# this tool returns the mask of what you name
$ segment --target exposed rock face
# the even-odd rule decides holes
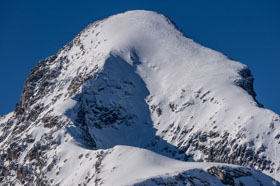
[[[208,171],[211,175],[215,175],[216,176],[220,179],[223,184],[230,185],[234,185],[236,184],[234,180],[234,179],[244,177],[252,176],[252,175],[249,171],[247,172],[241,169],[240,170],[236,169],[233,169],[225,167],[221,167],[217,166],[219,167],[211,167]]]
[[[234,169],[230,167],[222,166],[223,167],[218,166],[214,166],[205,171],[202,169],[196,169],[189,171],[182,172],[178,174],[172,175],[167,175],[169,174],[159,177],[151,178],[142,182],[135,184],[136,185],[188,185],[192,186],[199,185],[232,185],[230,186],[241,185],[239,186],[246,185],[240,180],[245,179],[243,180],[249,179],[253,176],[252,175],[249,170],[237,168]],[[260,185],[261,185],[262,181],[261,180],[257,178],[256,183]],[[211,177],[211,179],[208,178]],[[210,174],[211,176],[208,175]]]
[[[41,61],[37,64],[26,79],[20,103],[16,105],[13,112],[0,118],[0,182],[4,185],[29,185],[34,183],[38,185],[68,185],[72,184],[105,185],[112,183],[119,185],[162,185],[187,184],[213,185],[280,184],[264,174],[280,180],[280,159],[277,155],[280,151],[280,116],[262,107],[255,99],[256,94],[253,88],[253,78],[249,69],[242,64],[232,61],[221,54],[201,46],[184,36],[169,19],[157,13],[144,11],[130,11],[90,24],[69,43],[56,54]],[[252,168],[236,167],[232,165],[182,162],[173,159],[186,161],[215,162],[246,166]],[[123,170],[129,170],[126,176],[122,175]],[[265,174],[252,170],[257,169]],[[158,164],[152,164],[158,160]],[[154,170],[147,174],[148,170]],[[150,157],[154,157],[152,162]]]

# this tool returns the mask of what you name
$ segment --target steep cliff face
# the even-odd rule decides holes
[[[120,185],[147,184],[159,185],[163,183],[176,184],[249,184],[273,184],[268,175],[280,181],[280,147],[280,116],[264,108],[255,99],[255,93],[253,87],[253,78],[250,71],[245,65],[231,60],[220,53],[204,47],[185,37],[166,16],[147,11],[129,11],[91,24],[87,27],[55,55],[40,61],[31,72],[26,80],[20,102],[13,112],[0,118],[0,181],[5,184],[18,184],[35,183],[39,185],[56,185],[84,184],[108,185],[115,183]],[[190,163],[194,161],[226,163],[251,167],[247,168],[215,163]],[[152,160],[160,160],[153,165]],[[266,174],[252,170],[256,169]]]

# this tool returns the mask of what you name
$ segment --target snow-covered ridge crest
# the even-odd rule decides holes
[[[258,106],[253,88],[253,78],[249,70],[245,65],[231,60],[222,54],[204,47],[185,37],[168,18],[158,13],[147,11],[128,11],[91,24],[81,32],[55,55],[40,61],[32,71],[26,80],[20,104],[17,105],[14,112],[0,119],[1,134],[0,141],[2,150],[0,154],[4,169],[0,169],[5,176],[2,180],[6,183],[17,182],[22,184],[35,181],[42,184],[63,184],[84,183],[102,185],[117,181],[110,178],[110,172],[116,171],[114,179],[122,179],[122,167],[133,165],[133,159],[129,162],[116,162],[114,153],[134,152],[136,156],[143,156],[142,150],[130,146],[148,149],[157,153],[148,152],[143,154],[161,157],[160,153],[168,157],[166,161],[173,162],[172,158],[188,161],[201,161],[218,162],[248,166],[259,170],[279,180],[280,160],[276,155],[280,153],[279,144],[280,136],[279,115]],[[156,175],[145,176],[138,180],[123,180],[127,184],[134,184],[142,182],[147,184],[163,182],[170,183],[188,180],[184,171],[196,168],[193,162],[189,168],[183,161],[181,169],[177,161],[178,167]],[[257,172],[241,168],[243,173],[238,174],[238,179],[229,178],[231,182],[240,183],[239,178],[244,176],[256,181]],[[219,171],[223,172],[224,168],[212,169],[210,165],[203,174],[210,174],[209,185],[221,179],[217,177]],[[264,184],[273,180],[264,176]],[[69,166],[75,167],[77,171],[69,172]],[[201,179],[194,170],[195,178]],[[221,184],[230,183],[222,179]],[[228,165],[233,168],[229,172],[234,171],[236,167]],[[143,166],[143,170],[152,168]],[[206,180],[196,180],[202,183]],[[220,167],[213,163],[213,167]],[[144,155],[143,162],[147,160]]]

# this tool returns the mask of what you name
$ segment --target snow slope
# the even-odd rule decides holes
[[[227,165],[213,163],[183,162],[165,157],[144,149],[135,148],[124,146],[115,146],[104,159],[105,163],[103,169],[105,171],[100,174],[105,179],[101,181],[106,185],[131,185],[136,183],[137,181],[139,185],[143,184],[150,185],[157,185],[159,181],[157,180],[158,178],[163,179],[162,183],[169,183],[174,185],[179,184],[185,185],[186,183],[193,184],[202,184],[208,183],[211,185],[224,185],[218,177],[211,174],[210,169],[214,167],[226,167],[230,169],[235,169],[241,172],[248,172],[253,170],[240,167],[227,167]],[[253,174],[249,176],[236,176],[235,183],[238,184],[242,183],[246,185],[256,185],[260,183],[267,185],[271,185],[271,179],[264,175],[253,171]],[[120,163],[116,164],[118,161],[126,163]],[[235,175],[232,171],[231,175]]]
[[[0,143],[1,147],[0,178],[3,183],[33,183],[50,185],[55,184],[67,185],[84,183],[100,185],[130,185],[137,184],[158,185],[162,183],[179,184],[224,184],[243,183],[254,185],[261,182],[265,185],[273,184],[271,178],[252,169],[216,163],[199,163],[190,161],[216,162],[240,165],[256,169],[280,181],[280,158],[276,155],[280,154],[280,116],[264,108],[255,100],[255,93],[253,89],[253,78],[250,71],[245,65],[231,60],[222,54],[204,47],[185,37],[168,18],[158,13],[147,11],[128,11],[91,24],[81,32],[55,55],[40,61],[32,71],[26,80],[20,102],[15,108],[14,112],[0,118]]]

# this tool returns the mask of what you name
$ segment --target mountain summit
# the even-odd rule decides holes
[[[158,13],[147,11],[130,11],[90,24],[69,43],[59,50],[57,54],[40,61],[26,79],[20,102],[11,113],[0,117],[0,180],[3,185],[81,185],[227,185],[279,185],[280,175],[280,116],[264,108],[256,101],[251,72],[245,65],[231,60],[222,54],[202,46],[187,37],[166,17]]]

